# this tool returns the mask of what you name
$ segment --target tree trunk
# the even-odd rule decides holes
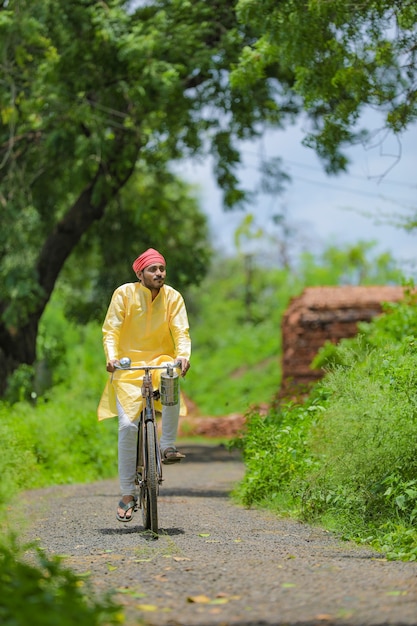
[[[23,363],[30,364],[34,363],[36,356],[36,342],[39,320],[33,317],[26,325],[21,328],[6,328],[5,324],[0,324],[0,396],[3,396],[6,390],[8,377]]]
[[[38,283],[43,294],[39,300],[36,309],[31,313],[23,326],[18,328],[6,326],[5,322],[0,322],[0,397],[4,396],[7,386],[7,381],[11,374],[22,364],[33,365],[36,360],[36,345],[39,322],[53,291],[57,279],[66,260],[80,240],[82,236],[94,222],[102,218],[107,204],[121,190],[133,172],[140,147],[131,145],[128,149],[134,151],[127,160],[125,154],[121,155],[122,150],[113,156],[112,162],[107,164],[107,167],[100,166],[94,180],[86,187],[46,239],[39,255],[37,265]],[[120,170],[120,162],[129,163],[122,173]],[[0,302],[0,311],[5,309],[5,304]]]

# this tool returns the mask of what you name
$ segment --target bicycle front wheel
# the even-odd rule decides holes
[[[159,486],[158,479],[156,453],[156,445],[155,428],[153,422],[149,422],[146,426],[146,447],[147,463],[146,461],[147,470],[146,481],[144,485],[143,499],[142,503],[143,523],[146,530],[150,529],[156,536],[158,533],[158,515],[157,504],[158,488]]]

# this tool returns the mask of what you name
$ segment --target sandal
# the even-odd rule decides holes
[[[122,517],[117,510],[116,515],[117,520],[124,523],[129,522],[133,519],[132,513],[131,515],[127,515],[128,510],[132,510],[132,512],[137,509],[136,508],[137,502],[135,498],[134,498],[127,503],[124,503],[123,500],[120,500],[118,507],[122,509],[125,513]]]
[[[186,457],[182,454],[174,447],[169,447],[162,451],[162,463],[165,464],[171,464],[179,462]]]

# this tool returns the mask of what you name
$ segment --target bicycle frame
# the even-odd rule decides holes
[[[159,496],[159,486],[163,482],[162,466],[154,404],[153,386],[149,368],[143,368],[145,373],[143,379],[141,388],[144,405],[140,417],[138,425],[138,436],[136,470],[136,483],[139,489],[139,506],[142,510],[145,529],[151,528],[152,532],[157,532],[157,522],[152,519],[151,511],[148,512],[148,501]],[[156,482],[155,479],[155,470],[149,461],[151,456],[155,458],[156,462]],[[147,495],[148,489],[156,489],[156,493],[152,494],[152,498]],[[148,433],[148,429],[153,429],[153,434]],[[151,451],[148,446],[153,446]]]
[[[139,491],[138,508],[142,508],[143,523],[145,530],[151,530],[157,539],[158,533],[158,523],[157,500],[159,493],[159,487],[163,481],[161,456],[158,438],[158,433],[154,403],[155,394],[152,381],[151,370],[166,370],[169,376],[173,376],[173,369],[181,365],[177,363],[169,363],[159,366],[153,366],[147,365],[130,367],[130,359],[120,359],[120,366],[116,366],[116,369],[128,371],[144,371],[141,389],[141,393],[143,401],[143,406],[140,416],[138,426],[137,454],[136,461],[136,482]]]

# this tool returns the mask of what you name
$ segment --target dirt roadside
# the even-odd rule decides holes
[[[86,485],[61,486],[29,492],[23,495],[29,523],[24,533],[28,539],[36,539],[49,553],[66,555],[66,564],[80,573],[89,572],[95,590],[118,589],[117,600],[125,606],[127,624],[131,626],[141,619],[154,626],[250,626],[273,625],[313,626],[319,624],[343,626],[408,626],[417,624],[417,563],[386,562],[382,555],[339,540],[325,531],[289,520],[278,519],[268,512],[244,509],[233,504],[228,495],[232,487],[243,475],[243,466],[237,452],[232,454],[220,446],[180,446],[188,456],[179,466],[166,466],[159,504],[161,535],[156,542],[143,533],[140,512],[130,524],[117,523],[115,512],[118,499],[117,481],[107,481]]]

